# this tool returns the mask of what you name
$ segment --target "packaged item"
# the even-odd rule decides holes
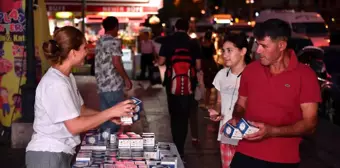
[[[89,161],[87,162],[91,161],[92,155],[92,153],[90,152],[79,152],[76,157],[76,161]]]
[[[228,137],[232,139],[236,139],[240,140],[242,139],[242,135],[241,131],[237,128],[236,128],[230,124],[228,123],[227,123],[224,129],[224,134]]]
[[[155,145],[155,134],[153,133],[144,133],[142,134],[143,140],[143,146],[146,147],[154,147]]]
[[[130,125],[134,122],[138,121],[140,118],[140,113],[142,109],[142,101],[139,99],[135,97],[132,97],[131,100],[133,100],[134,104],[136,105],[135,109],[136,110],[132,113],[133,117],[121,117],[121,121],[123,125]]]
[[[101,139],[100,134],[93,134],[91,135],[85,136],[85,140],[86,144],[95,144],[99,143],[99,142]]]
[[[244,135],[252,134],[258,131],[260,129],[252,125],[248,122],[245,119],[241,118],[237,125],[237,127],[241,132]]]
[[[173,157],[164,157],[161,161],[161,165],[166,166],[169,168],[177,168],[177,157],[175,156]]]

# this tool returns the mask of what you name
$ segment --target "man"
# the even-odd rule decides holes
[[[201,55],[199,43],[196,41],[191,40],[187,33],[189,26],[188,22],[182,19],[178,19],[175,25],[175,33],[172,35],[164,39],[160,50],[158,64],[162,65],[166,64],[167,69],[166,69],[164,82],[167,92],[168,108],[171,119],[171,129],[174,142],[181,156],[183,157],[185,140],[188,132],[188,123],[189,115],[195,113],[197,104],[194,98],[194,92],[197,82],[197,78],[196,73],[201,72]]]
[[[132,88],[132,84],[127,74],[124,69],[121,57],[123,56],[121,48],[121,40],[117,39],[119,23],[117,18],[113,17],[108,17],[102,21],[102,25],[105,30],[105,34],[98,40],[96,45],[95,66],[95,75],[97,82],[98,86],[98,90],[100,98],[100,105],[101,111],[105,110],[124,100],[124,83],[126,89],[129,90]],[[111,132],[116,132],[119,130],[119,126],[111,122],[105,122],[101,127],[102,129],[111,128]]]
[[[299,146],[302,136],[313,132],[317,123],[317,116],[318,102],[320,102],[320,91],[316,75],[309,67],[298,62],[297,58],[294,51],[287,49],[287,42],[291,35],[291,29],[287,23],[278,19],[271,19],[259,25],[254,28],[254,35],[258,44],[257,53],[260,54],[260,59],[247,66],[243,72],[239,90],[239,97],[234,109],[233,118],[230,123],[235,124],[242,116],[254,126],[259,128],[258,132],[251,134],[245,136],[243,140],[239,142],[239,146],[231,164],[231,168],[246,168],[250,167],[273,168],[297,168],[300,162],[299,153]]]

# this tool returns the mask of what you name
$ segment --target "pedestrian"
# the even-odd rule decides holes
[[[194,98],[194,93],[197,83],[197,74],[201,74],[201,50],[198,41],[195,41],[190,38],[187,33],[189,26],[189,22],[183,19],[177,19],[175,26],[176,32],[172,35],[167,37],[162,44],[159,55],[158,64],[162,65],[166,64],[166,68],[164,83],[166,89],[169,113],[171,118],[171,130],[174,142],[182,158],[184,154],[184,145],[188,130],[188,121],[190,114],[195,113],[191,110],[197,110],[197,103]]]
[[[307,66],[299,62],[293,50],[287,49],[287,42],[291,36],[291,28],[287,22],[277,19],[270,19],[254,27],[254,35],[258,44],[257,52],[260,56],[260,59],[248,65],[243,71],[239,91],[239,96],[233,112],[233,118],[230,123],[235,124],[240,118],[244,118],[252,125],[260,129],[252,134],[245,135],[239,143],[235,154],[231,164],[231,168],[247,168],[251,167],[272,168],[297,168],[300,162],[299,149],[299,145],[303,135],[312,133],[315,129],[317,122],[317,117],[318,103],[321,101],[320,90],[315,72]]]
[[[105,34],[100,37],[96,44],[95,67],[95,75],[97,83],[100,100],[100,109],[103,111],[124,100],[124,84],[126,90],[130,90],[132,88],[132,84],[130,79],[127,74],[124,68],[121,57],[123,56],[121,45],[121,40],[117,38],[118,34],[119,23],[116,17],[109,16],[103,20],[102,24],[105,30]],[[103,129],[110,128],[112,133],[117,132],[120,127],[112,122],[107,122],[100,126]]]
[[[233,109],[238,97],[238,91],[243,70],[250,61],[250,50],[248,50],[248,46],[249,46],[246,35],[242,34],[230,33],[225,39],[222,50],[223,54],[222,54],[224,61],[226,67],[219,71],[216,76],[213,82],[214,87],[217,89],[217,101],[214,109],[208,109],[211,121],[220,122],[220,130],[226,122],[232,118]],[[231,162],[237,146],[239,140],[231,139],[219,133],[217,141],[220,141],[220,148],[222,164],[222,168],[228,168]]]
[[[33,168],[41,167],[48,168],[70,168],[72,159],[77,145],[81,142],[79,134],[86,131],[97,127],[101,124],[107,121],[120,123],[120,116],[129,116],[135,107],[132,100],[127,100],[107,109],[107,110],[100,112],[90,109],[85,106],[82,98],[78,91],[75,79],[71,71],[74,67],[83,65],[87,53],[86,48],[86,42],[84,34],[74,27],[67,26],[61,28],[54,33],[53,40],[43,43],[43,49],[45,57],[52,65],[48,70],[41,80],[36,90],[35,105],[34,111],[35,115],[33,126],[33,135],[26,149],[26,168]]]
[[[214,59],[214,54],[215,56],[216,52],[214,44],[212,40],[212,33],[213,32],[209,31],[205,33],[204,37],[201,41],[202,57],[202,64],[203,78],[205,90],[205,95],[204,100],[205,104],[204,109],[208,109],[210,107],[211,97],[211,92],[214,87],[212,83],[214,79],[214,78],[218,71],[218,67],[217,64]]]
[[[148,71],[148,79],[151,80],[152,74],[150,69],[154,67],[153,62],[155,60],[155,56],[156,52],[155,53],[155,48],[151,39],[150,40],[150,35],[148,31],[147,32],[143,32],[141,37],[142,37],[140,44],[141,54],[141,71],[140,78],[141,80],[145,80],[145,74],[147,69]]]

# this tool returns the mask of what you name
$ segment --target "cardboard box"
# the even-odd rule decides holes
[[[141,137],[131,137],[130,140],[130,148],[133,150],[143,150],[143,138]]]
[[[79,152],[76,157],[76,161],[86,161],[90,162],[92,157],[92,153],[90,152]]]
[[[85,144],[87,145],[83,145],[79,148],[82,150],[94,150],[101,151],[105,151],[107,148],[105,144],[97,144],[99,145],[93,144],[94,145],[90,144]]]
[[[101,139],[100,134],[91,134],[93,135],[85,136],[85,144],[95,144],[99,143],[99,142]]]
[[[155,145],[155,135],[153,134],[148,133],[144,133],[142,134],[143,140],[143,146],[146,147],[154,147]]]
[[[161,165],[166,166],[169,168],[177,168],[177,158],[176,156],[174,157],[164,157],[161,161]]]
[[[117,140],[117,135],[115,134],[111,134],[110,137],[110,143],[113,144],[117,144],[118,143]]]
[[[105,129],[101,134],[101,136],[102,140],[106,141],[110,141],[111,133],[111,129],[109,128]]]
[[[133,124],[133,120],[132,117],[128,117],[125,116],[121,117],[122,126],[123,125],[129,125]]]
[[[243,135],[239,129],[234,127],[235,126],[230,125],[232,124],[227,123],[224,129],[224,134],[228,137],[232,139],[234,139],[241,140],[243,136]]]
[[[144,158],[148,160],[150,159],[159,160],[159,153],[157,149],[153,149],[155,150],[145,150],[144,153]]]
[[[243,135],[253,134],[254,133],[258,131],[259,129],[257,127],[253,126],[245,120],[246,119],[241,118],[237,125],[237,127]]]

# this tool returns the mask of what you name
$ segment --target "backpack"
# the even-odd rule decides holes
[[[179,48],[175,49],[173,54],[169,61],[170,63],[167,69],[166,77],[168,82],[168,92],[169,92],[174,95],[190,95],[194,93],[194,90],[196,86],[196,71],[193,62],[195,61],[191,55],[191,53],[189,49],[185,48]]]

